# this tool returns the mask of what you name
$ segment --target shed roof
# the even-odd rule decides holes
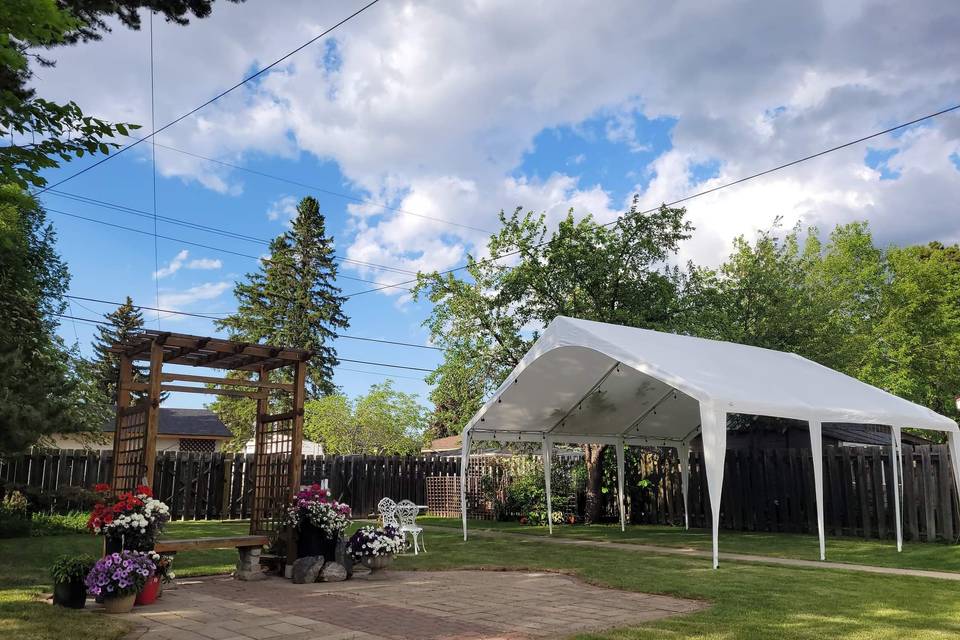
[[[158,435],[164,436],[232,438],[233,434],[214,412],[204,409],[166,408],[162,407],[159,410]],[[115,420],[111,420],[103,428],[103,432],[112,433],[115,429]]]

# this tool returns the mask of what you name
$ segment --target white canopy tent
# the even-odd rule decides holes
[[[616,446],[621,527],[625,525],[623,494],[625,445],[675,447],[679,452],[685,512],[687,504],[689,444],[699,433],[702,437],[704,464],[712,513],[713,563],[718,566],[718,529],[728,414],[739,413],[805,420],[809,425],[812,451],[821,452],[821,424],[827,421],[891,426],[891,443],[899,461],[893,467],[895,521],[898,550],[902,548],[899,481],[901,475],[900,434],[904,426],[947,432],[954,475],[960,494],[960,429],[951,419],[797,355],[749,346],[558,316],[463,431],[463,462],[468,460],[471,440],[542,442],[548,513],[552,513],[550,491],[550,453],[554,443],[605,444]],[[813,463],[821,560],[825,558],[822,455],[813,455]],[[461,464],[461,499],[464,539],[467,535],[466,480],[467,467]]]

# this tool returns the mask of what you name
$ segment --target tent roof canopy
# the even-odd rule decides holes
[[[570,442],[613,442],[623,438],[627,444],[668,445],[689,441],[700,429],[702,403],[726,412],[832,422],[890,425],[957,432],[957,424],[949,418],[795,354],[737,344],[558,316],[466,427],[473,439],[541,441],[547,438]]]

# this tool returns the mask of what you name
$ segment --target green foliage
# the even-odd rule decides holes
[[[131,297],[127,296],[123,304],[104,316],[110,325],[100,325],[96,328],[97,333],[93,343],[93,348],[96,355],[93,363],[97,387],[116,404],[119,373],[119,357],[108,350],[114,343],[127,341],[132,334],[144,330],[144,320],[141,312],[133,305]],[[133,363],[133,381],[143,383],[148,378],[145,366]],[[142,397],[146,394],[137,392],[136,397]]]
[[[55,583],[65,583],[79,581],[86,577],[90,570],[96,562],[95,558],[89,554],[73,555],[65,554],[58,557],[52,566],[50,570],[51,577]]]
[[[334,393],[333,368],[338,363],[335,348],[330,344],[339,329],[346,329],[350,325],[341,308],[345,301],[335,283],[337,268],[334,258],[333,237],[327,234],[324,217],[315,198],[305,197],[299,204],[291,229],[272,241],[269,260],[263,260],[259,272],[247,274],[247,282],[238,282],[234,290],[238,303],[237,312],[217,322],[218,329],[227,330],[233,338],[253,342],[260,341],[279,346],[307,349],[314,353],[308,364],[307,386],[308,398]]]
[[[420,451],[426,423],[426,411],[418,402],[416,396],[395,390],[392,381],[388,380],[384,383],[372,385],[367,394],[359,397],[353,402],[341,394],[332,395],[308,401],[305,406],[305,439],[322,442],[327,454],[380,454],[393,455],[414,454]]]
[[[89,512],[74,512],[63,514],[32,513],[30,535],[36,537],[57,536],[71,534],[81,534],[88,535],[87,523]]]
[[[14,453],[30,447],[53,433],[96,433],[108,415],[108,405],[91,384],[91,369],[76,353],[67,350],[56,333],[57,320],[55,314],[62,313],[65,307],[63,296],[68,286],[69,278],[66,266],[56,252],[56,235],[36,201],[15,186],[0,186],[0,263],[0,453]]]
[[[28,510],[28,502],[26,497],[18,491],[11,491],[6,494],[0,504],[0,538],[5,538],[29,535],[30,529],[30,514]]]
[[[504,494],[504,503],[499,511],[505,516],[526,518],[530,524],[546,524],[546,497],[542,461],[538,458],[534,457],[527,460],[525,464],[509,473]],[[565,507],[575,496],[576,489],[570,473],[558,465],[551,468],[551,499],[555,522],[562,522]]]

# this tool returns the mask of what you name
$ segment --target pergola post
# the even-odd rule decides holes
[[[893,489],[894,511],[894,516],[897,548],[898,552],[902,552],[903,537],[902,524],[901,489],[902,463],[901,436],[901,429],[897,426],[891,426],[891,462]]]
[[[688,443],[682,442],[677,447],[681,476],[681,484],[684,509],[684,515],[685,529],[689,530],[689,513],[688,504],[689,482],[689,461],[690,449]]]
[[[822,423],[818,420],[808,420],[810,436],[812,458],[813,464],[817,520],[820,556],[821,561],[825,561],[825,533],[823,491],[823,461],[822,438]]]
[[[289,500],[292,500],[300,488],[302,469],[302,452],[304,413],[306,366],[306,361],[297,361],[294,366],[294,385],[292,401],[293,407],[293,429],[289,467]],[[287,557],[287,565],[292,578],[292,559],[296,557],[296,541],[292,528],[287,535],[288,552]],[[267,390],[259,389],[262,400],[258,400],[258,409],[262,401],[265,406],[269,406]],[[265,372],[261,369],[258,380],[265,383]]]
[[[625,530],[625,523],[626,519],[625,512],[624,489],[625,461],[624,440],[620,438],[616,445],[618,501],[621,529],[623,533]]]
[[[469,464],[470,442],[470,436],[469,431],[463,431],[462,436],[461,467],[460,488],[460,497],[462,517],[463,539],[467,541],[467,511],[466,488],[467,470]]]
[[[546,500],[546,514],[548,525],[548,531],[552,536],[552,509],[551,486],[551,453],[552,445],[550,439],[545,437],[542,443],[542,449],[543,465]]]
[[[706,473],[712,518],[712,528],[713,568],[719,568],[719,554],[718,543],[721,499],[723,482],[726,447],[726,412],[712,403],[701,401],[700,408],[704,463]]]
[[[164,353],[162,336],[158,336],[151,344],[147,403],[148,401],[146,429],[144,441],[144,476],[143,483],[152,488],[156,456],[156,443],[158,428],[163,358]]]

